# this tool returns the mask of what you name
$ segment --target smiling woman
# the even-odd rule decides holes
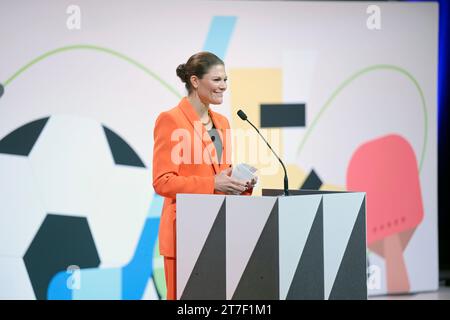
[[[231,160],[231,140],[230,127],[227,118],[220,114],[211,110],[210,105],[220,105],[223,101],[223,94],[227,88],[227,77],[223,61],[215,55],[209,52],[201,52],[191,56],[185,64],[180,64],[176,70],[177,74],[186,87],[188,95],[182,99],[177,106],[160,114],[156,120],[154,132],[153,171],[153,186],[157,194],[165,197],[161,218],[159,233],[160,254],[164,256],[164,265],[167,289],[167,299],[176,299],[176,194],[181,193],[208,194],[251,195],[256,179],[249,181],[241,181],[231,177],[232,167]],[[182,138],[182,143],[175,137]]]

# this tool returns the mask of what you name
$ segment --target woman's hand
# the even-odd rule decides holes
[[[247,183],[230,177],[229,174],[231,174],[232,168],[227,168],[229,169],[224,170],[215,176],[215,190],[231,195],[238,195],[240,194],[248,189]]]
[[[251,189],[254,188],[257,183],[258,179],[258,177],[256,177],[251,180],[246,182],[246,185],[247,189]]]

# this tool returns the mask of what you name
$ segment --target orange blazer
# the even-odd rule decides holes
[[[220,194],[214,190],[214,175],[232,166],[231,161],[231,140],[229,123],[226,117],[210,109],[210,116],[222,139],[222,162],[218,162],[214,145],[208,133],[201,122],[194,108],[185,96],[177,106],[159,115],[156,121],[154,132],[153,171],[153,185],[155,192],[165,198],[159,228],[159,244],[160,254],[167,257],[176,257],[176,194],[181,193],[208,194]],[[173,161],[172,157],[174,153],[191,161]],[[251,189],[241,194],[245,195],[251,195]],[[180,149],[181,145],[189,147]],[[187,133],[186,137],[179,133]],[[182,131],[176,129],[183,129]]]

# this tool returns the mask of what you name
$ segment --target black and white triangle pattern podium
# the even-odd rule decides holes
[[[245,300],[324,299],[367,299],[365,192],[338,192],[307,190],[292,190],[289,197],[282,196],[283,190],[263,190],[263,196],[258,197],[193,194],[177,194],[177,299]]]

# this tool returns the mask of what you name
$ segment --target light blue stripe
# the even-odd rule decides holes
[[[158,218],[161,216],[163,204],[164,204],[164,197],[161,196],[155,193],[154,192],[153,198],[151,202],[150,206],[147,213],[147,218]]]
[[[206,40],[204,46],[204,51],[208,51],[216,54],[219,58],[224,59],[231,37],[233,31],[236,23],[237,17],[235,16],[214,16],[212,20]]]
[[[153,273],[153,255],[158,233],[159,223],[160,219],[153,217],[147,219],[136,250],[133,258],[128,265],[122,268],[122,299],[127,300],[134,299],[142,299],[147,284]]]

